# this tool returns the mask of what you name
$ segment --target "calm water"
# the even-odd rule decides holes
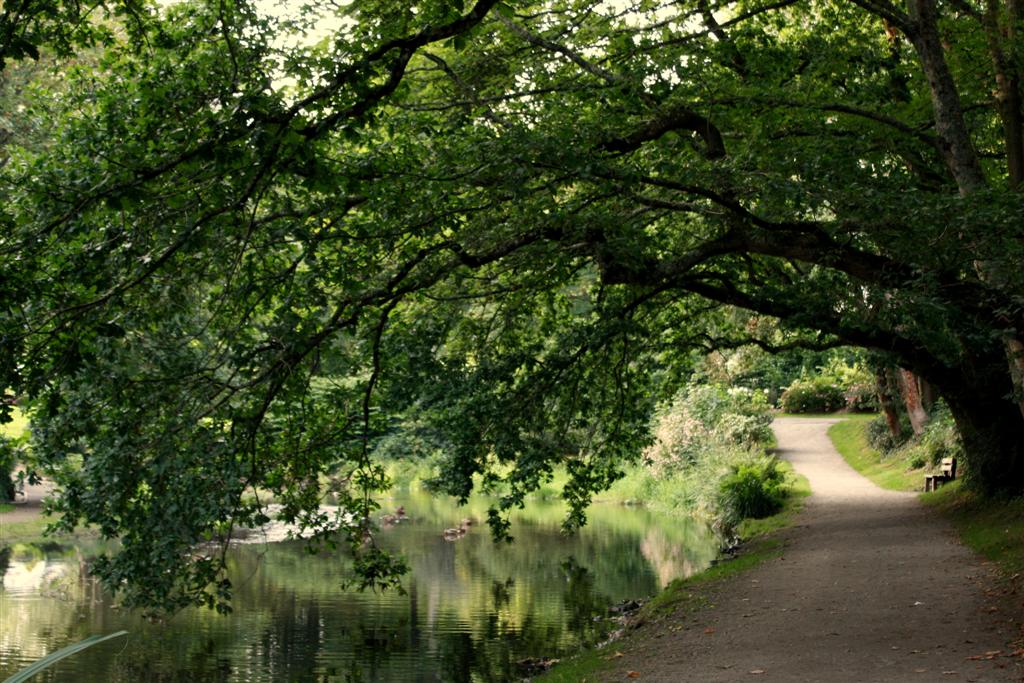
[[[615,624],[596,618],[617,601],[651,595],[671,579],[701,570],[714,558],[715,542],[698,524],[662,517],[641,509],[597,504],[590,509],[588,527],[572,538],[559,534],[560,505],[536,501],[515,520],[513,545],[494,545],[485,526],[474,526],[456,542],[443,539],[441,532],[466,517],[484,520],[487,502],[475,501],[464,509],[420,493],[391,500],[385,507],[404,505],[412,520],[381,531],[384,545],[406,554],[413,571],[405,581],[407,595],[345,592],[339,588],[347,573],[342,558],[328,554],[309,556],[300,541],[238,546],[231,553],[231,573],[235,588],[234,613],[225,617],[206,610],[185,610],[164,623],[153,623],[117,607],[80,570],[95,546],[15,545],[9,549],[0,594],[0,680],[49,652],[91,635],[126,629],[131,633],[65,660],[32,681],[119,682],[178,682],[507,681],[522,678],[517,662],[530,657],[559,657],[585,641],[601,638]]]

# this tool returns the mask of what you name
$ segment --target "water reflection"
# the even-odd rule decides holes
[[[128,629],[127,642],[111,641],[64,661],[39,680],[178,682],[505,681],[519,679],[518,663],[529,658],[556,657],[586,641],[603,637],[608,623],[593,619],[614,602],[652,594],[667,581],[706,566],[714,555],[714,542],[698,525],[663,519],[642,509],[593,506],[588,527],[575,537],[560,534],[561,506],[535,503],[514,521],[514,545],[494,545],[486,529],[473,524],[458,540],[446,540],[441,533],[467,517],[484,519],[487,501],[473,501],[467,509],[418,493],[392,501],[408,512],[409,521],[385,525],[379,532],[380,543],[405,555],[413,568],[405,595],[342,592],[339,587],[348,576],[343,557],[330,554],[308,556],[301,542],[238,546],[230,554],[230,573],[235,585],[235,612],[226,618],[209,611],[187,610],[162,623],[152,623],[114,605],[84,573],[95,547],[14,545],[0,553],[0,679],[51,651],[92,634]]]

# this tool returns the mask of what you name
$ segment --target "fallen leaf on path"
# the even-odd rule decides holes
[[[624,657],[624,655],[621,651],[617,651],[614,653],[605,659],[607,659],[611,660],[612,659]]]
[[[953,670],[949,670],[951,671],[943,671],[942,674],[945,675],[958,675],[958,672]]]
[[[636,671],[631,671],[627,672],[627,677],[630,678],[635,679],[640,677],[640,672]]]
[[[756,669],[749,671],[749,674],[756,675],[758,675],[766,673],[766,671],[762,669]]]
[[[927,669],[923,668],[914,669],[915,673],[923,673],[927,672]]]
[[[716,629],[712,627],[709,627],[704,630],[705,635],[706,634],[712,634],[716,632]]]

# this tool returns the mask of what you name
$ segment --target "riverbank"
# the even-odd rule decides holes
[[[622,640],[581,657],[595,666],[574,671],[575,662],[555,667],[542,681],[732,681],[761,674],[774,680],[887,681],[934,680],[1019,681],[1023,673],[1019,647],[1022,606],[1001,593],[1000,572],[958,543],[950,523],[920,503],[914,494],[881,490],[845,464],[825,435],[835,420],[784,418],[775,423],[780,455],[809,479],[813,493],[794,525],[770,537],[752,556],[721,576],[708,575],[673,593],[679,600],[655,599],[637,616],[636,627]]]

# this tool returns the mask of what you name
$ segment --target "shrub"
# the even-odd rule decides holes
[[[782,507],[785,496],[783,485],[784,477],[778,466],[777,460],[772,457],[758,457],[732,466],[732,471],[719,483],[719,505],[721,517],[727,528],[731,528],[746,518],[762,518],[777,513]]]
[[[781,406],[784,411],[790,413],[829,413],[837,411],[845,406],[846,400],[843,389],[826,378],[819,377],[811,379],[802,379],[794,381],[783,393],[780,400]]]
[[[850,385],[846,390],[845,395],[846,408],[849,412],[856,413],[869,413],[878,411],[880,407],[878,401],[876,390],[874,383],[858,383]]]
[[[764,393],[744,388],[726,388],[714,385],[693,385],[676,395],[672,403],[658,413],[654,427],[655,443],[645,451],[645,459],[655,474],[660,475],[692,465],[716,444],[754,447],[770,443],[772,436],[770,429],[771,415]]]
[[[954,421],[944,404],[939,403],[933,409],[931,418],[914,449],[916,457],[921,457],[933,465],[937,465],[944,457],[956,457],[962,464],[964,453],[962,442]]]
[[[881,415],[872,420],[867,427],[867,439],[870,446],[879,452],[887,453],[901,447],[908,441],[912,431],[908,417],[900,414],[900,427],[901,433],[899,437],[894,437],[889,428],[885,415]]]
[[[771,422],[771,416],[767,414],[763,415],[743,415],[731,413],[722,416],[714,432],[727,443],[743,446],[751,447],[770,442],[772,435],[770,426]]]

